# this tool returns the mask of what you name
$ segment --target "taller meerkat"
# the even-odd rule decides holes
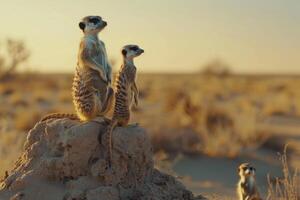
[[[253,167],[248,163],[244,163],[239,166],[238,171],[240,178],[237,188],[237,192],[239,199],[240,200],[262,200],[259,193],[256,185],[255,174],[256,169]]]
[[[136,67],[133,60],[136,57],[144,53],[144,50],[140,48],[136,45],[127,45],[122,48],[123,62],[116,78],[115,83],[115,101],[114,110],[111,122],[107,129],[107,132],[105,133],[103,142],[106,148],[107,163],[111,168],[112,152],[112,142],[111,135],[113,130],[115,126],[124,126],[128,125],[130,118],[130,110],[133,102],[137,107],[138,103],[138,89],[136,85]]]
[[[104,116],[109,110],[112,104],[114,92],[111,86],[112,69],[108,61],[105,45],[99,38],[98,34],[107,26],[107,22],[103,20],[100,16],[85,16],[79,24],[79,28],[82,30],[84,35],[81,40],[78,53],[78,61],[73,81],[72,92],[74,106],[77,114],[59,113],[50,114],[42,118],[41,121],[45,121],[52,118],[63,118],[78,119],[81,121],[88,121],[100,116]]]
[[[105,44],[99,39],[98,34],[107,26],[107,22],[103,20],[100,16],[88,16],[83,18],[79,25],[80,29],[82,30],[84,35],[81,40],[78,55],[78,61],[73,83],[72,91],[73,101],[78,117],[83,121],[91,120],[98,116],[102,116],[108,112],[112,103],[114,93],[111,84],[112,70],[108,60]]]

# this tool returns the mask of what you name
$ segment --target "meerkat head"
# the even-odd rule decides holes
[[[128,59],[132,59],[136,57],[142,55],[140,54],[144,53],[144,50],[142,49],[137,45],[126,45],[122,48],[122,52],[121,50],[123,56],[126,60],[126,58]]]
[[[107,22],[103,20],[100,16],[87,16],[83,18],[79,24],[79,28],[85,33],[83,34],[97,34],[107,26]]]
[[[250,177],[254,177],[255,175],[255,173],[256,169],[248,163],[245,163],[241,164],[238,168],[238,172],[241,178],[242,177],[246,177],[244,178]]]

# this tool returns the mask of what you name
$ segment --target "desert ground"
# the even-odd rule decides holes
[[[146,129],[151,139],[155,155],[156,167],[177,177],[192,191],[212,198],[231,199],[236,199],[235,188],[238,180],[237,169],[238,165],[243,162],[250,162],[256,167],[258,188],[265,198],[268,194],[269,184],[283,177],[282,163],[280,157],[284,150],[285,144],[287,149],[286,153],[291,175],[300,165],[300,77],[296,76],[274,75],[232,75],[220,76],[200,73],[196,74],[138,74],[138,86],[140,90],[140,99],[139,106],[133,108],[132,123],[136,122]],[[27,132],[46,114],[56,112],[74,113],[71,94],[72,74],[50,74],[26,73],[17,75],[0,83],[0,177],[13,166],[14,162],[20,154]],[[299,176],[295,178],[299,180]]]

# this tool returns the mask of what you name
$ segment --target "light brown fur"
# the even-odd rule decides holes
[[[255,173],[256,169],[253,167],[248,163],[244,163],[239,166],[238,170],[240,178],[240,179],[237,186],[237,192],[239,199],[240,200],[262,200],[258,191],[256,184]]]
[[[134,45],[127,45],[122,48],[123,59],[123,63],[116,78],[115,83],[115,103],[113,115],[111,122],[107,129],[107,132],[105,133],[103,142],[106,148],[107,162],[110,168],[111,167],[112,153],[112,142],[111,135],[113,130],[115,126],[127,126],[129,122],[130,118],[130,111],[133,101],[137,107],[138,103],[138,90],[136,84],[136,68],[133,62],[133,58],[140,55],[145,51]]]
[[[110,109],[112,104],[114,93],[111,87],[111,66],[109,65],[106,51],[104,43],[98,38],[98,33],[108,24],[98,16],[88,16],[83,18],[79,25],[85,36],[81,40],[78,55],[78,61],[73,81],[72,90],[73,103],[77,114],[60,113],[56,113],[45,116],[41,121],[45,121],[52,118],[68,118],[83,121],[90,121],[97,117],[103,117]]]
[[[75,75],[74,77],[72,94],[73,96],[73,101],[77,114],[82,121],[88,121],[100,116],[104,116],[109,110],[112,104],[114,92],[110,85],[111,85],[111,79],[112,73],[111,66],[109,65],[106,51],[104,43],[98,38],[98,33],[108,24],[98,16],[86,16],[79,25],[82,30],[83,30],[84,36],[81,41],[78,54],[78,62]]]

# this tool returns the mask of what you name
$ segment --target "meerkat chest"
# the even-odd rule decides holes
[[[96,41],[94,42],[93,42],[89,44],[90,46],[89,48],[91,49],[91,53],[93,57],[101,56],[105,56],[106,54],[105,48],[103,46],[100,42]]]
[[[106,50],[104,42],[103,42],[99,40],[97,43],[97,47],[99,50],[99,52],[101,52],[106,55]]]
[[[245,190],[246,191],[248,192],[246,193],[254,193],[255,191],[255,181],[251,176],[248,180],[247,178],[247,181],[241,183],[241,185]]]
[[[117,78],[115,87],[116,87],[117,96],[119,95],[124,97],[126,100],[130,99],[131,93],[131,82],[128,76],[127,72],[125,68],[123,68],[119,73]]]
[[[127,94],[130,88],[130,84],[128,79],[125,73],[124,72],[120,72],[118,76],[116,83],[117,82],[116,88],[117,86],[117,91],[125,93],[124,92],[126,92],[126,94]]]
[[[83,50],[88,49],[90,56],[94,58],[98,57],[99,58],[107,59],[107,55],[105,45],[101,40],[96,40],[88,38],[84,38],[81,43],[80,47],[80,51],[85,51]],[[81,52],[80,53],[81,55]]]

